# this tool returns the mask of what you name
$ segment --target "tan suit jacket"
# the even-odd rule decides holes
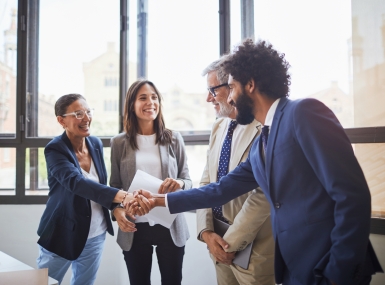
[[[234,199],[222,206],[223,214],[225,218],[229,221],[230,227],[223,238],[228,242],[230,246],[228,252],[238,251],[243,249],[254,240],[253,251],[250,261],[249,269],[260,275],[269,275],[273,274],[274,262],[274,240],[272,235],[272,231],[270,217],[270,206],[263,192],[258,188]],[[223,141],[227,133],[228,119],[217,119],[213,126],[207,156],[207,162],[201,179],[200,186],[205,185],[212,182],[216,182],[219,159]],[[261,124],[254,120],[251,124],[247,125],[242,134],[240,143],[236,145],[232,145],[232,158],[229,165],[229,171],[233,170],[238,164],[247,159],[249,151],[254,140],[259,134],[261,128]],[[202,241],[201,237],[201,233],[206,230],[214,231],[212,208],[197,210],[197,227],[198,239]]]

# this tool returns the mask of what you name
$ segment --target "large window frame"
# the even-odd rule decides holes
[[[33,108],[37,101],[38,61],[39,1],[18,0],[17,54],[16,119],[17,117],[16,133],[14,137],[9,137],[0,138],[0,144],[2,148],[16,148],[16,188],[15,195],[10,196],[0,195],[0,204],[45,204],[49,196],[34,196],[26,195],[25,186],[26,166],[26,150],[30,148],[43,148],[52,138],[34,138],[27,134],[26,130],[33,133],[33,129],[25,124],[33,118],[26,118],[29,108]],[[119,93],[119,130],[123,131],[123,104],[128,84],[128,30],[129,0],[120,0],[120,70]],[[219,38],[219,55],[228,52],[230,47],[230,0],[218,0]],[[353,128],[345,130],[352,144],[361,143],[385,143],[385,127],[368,127],[366,128]],[[254,4],[252,0],[244,0],[239,2],[243,11],[241,16],[242,36],[254,37],[253,23],[252,21],[254,16],[249,6]],[[193,134],[181,132],[186,145],[203,145],[209,143],[209,132],[198,134]],[[373,218],[371,228],[372,233],[385,234],[385,221]],[[102,137],[103,147],[109,147],[110,137]],[[141,4],[146,5],[148,0],[138,0]],[[30,163],[38,163],[31,156]],[[140,26],[141,31],[145,31],[146,27]],[[30,98],[27,104],[27,91]],[[146,50],[146,45],[140,47]]]

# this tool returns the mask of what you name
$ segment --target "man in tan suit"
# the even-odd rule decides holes
[[[218,285],[234,285],[243,284],[274,285],[274,245],[270,217],[270,207],[261,189],[256,189],[229,202],[221,207],[197,210],[197,225],[198,239],[206,243],[214,262],[217,276]],[[206,101],[213,104],[218,120],[213,124],[207,156],[207,162],[201,179],[200,186],[215,182],[220,178],[218,174],[218,167],[220,167],[219,173],[223,172],[223,160],[220,160],[222,147],[226,148],[230,145],[230,155],[228,159],[228,168],[226,172],[235,168],[238,164],[246,159],[253,141],[258,135],[262,125],[256,121],[248,125],[240,125],[233,122],[236,116],[236,109],[226,102],[229,94],[229,89],[227,85],[228,75],[224,73],[220,65],[222,60],[217,60],[212,63],[204,70],[202,75],[207,75],[208,93]],[[252,252],[248,268],[244,269],[232,263],[236,252],[242,250],[253,241]],[[222,238],[214,232],[213,215],[230,225],[226,233]],[[235,123],[230,139],[228,139],[228,129]],[[228,243],[229,247],[224,250],[223,246]]]

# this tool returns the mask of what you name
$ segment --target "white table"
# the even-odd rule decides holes
[[[0,252],[0,272],[5,272],[18,271],[29,270],[34,269],[34,268],[26,264],[25,264],[18,260],[8,255],[1,251]],[[54,279],[49,277],[48,280],[48,285],[58,285],[58,281]]]

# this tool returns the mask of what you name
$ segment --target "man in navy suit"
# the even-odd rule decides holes
[[[282,54],[278,53],[271,45],[263,41],[255,43],[250,39],[246,39],[223,63],[226,72],[230,74],[229,81],[230,93],[229,100],[238,110],[237,121],[241,124],[249,124],[255,119],[264,125],[261,136],[255,140],[247,160],[219,181],[196,189],[167,194],[166,198],[160,195],[152,195],[142,190],[138,191],[138,203],[147,210],[152,207],[166,205],[174,213],[220,205],[260,185],[270,203],[274,237],[276,242],[275,259],[275,274],[276,282],[286,285],[319,285],[334,284],[338,285],[369,284],[373,273],[383,272],[369,240],[371,209],[371,198],[367,183],[344,130],[331,110],[322,103],[314,99],[292,100],[287,99],[291,79],[288,70],[290,66]],[[140,193],[149,199],[150,207]]]

